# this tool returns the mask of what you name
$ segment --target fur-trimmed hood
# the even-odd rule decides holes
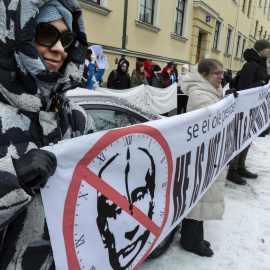
[[[35,34],[36,24],[35,19],[39,12],[40,7],[49,1],[43,0],[19,0],[15,1],[9,0],[0,1],[1,16],[0,21],[0,101],[28,111],[36,112],[40,110],[41,106],[47,103],[50,97],[54,95],[60,95],[70,89],[76,88],[80,84],[84,66],[84,62],[86,54],[87,42],[82,16],[81,10],[78,4],[75,0],[57,0],[70,11],[73,17],[73,31],[77,35],[77,40],[74,47],[69,53],[67,58],[62,68],[62,73],[58,72],[50,72],[47,68],[33,41]],[[26,101],[29,94],[31,97],[31,103]]]

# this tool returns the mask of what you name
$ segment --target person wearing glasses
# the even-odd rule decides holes
[[[210,247],[210,243],[204,239],[203,220],[221,220],[224,212],[224,191],[226,171],[224,169],[208,190],[187,216],[182,220],[181,238],[180,242],[183,248],[200,256],[204,256],[209,257],[213,255],[213,251]],[[222,99],[222,93],[221,82],[223,78],[223,65],[218,60],[212,59],[203,59],[188,72],[181,81],[181,89],[188,97],[187,112],[193,111],[216,103]]]
[[[1,17],[6,19],[0,21],[0,27],[2,34],[0,38],[0,180],[0,269],[21,269],[26,270],[41,269],[48,270],[55,269],[54,260],[40,192],[40,188],[44,187],[49,177],[54,174],[57,164],[55,154],[38,148],[53,144],[61,140],[75,137],[95,131],[93,120],[82,108],[68,100],[65,95],[67,90],[80,86],[87,49],[87,42],[80,7],[75,0],[64,1],[24,0],[13,1],[5,0],[1,3]]]

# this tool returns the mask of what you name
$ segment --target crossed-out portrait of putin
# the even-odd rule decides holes
[[[116,154],[108,160],[99,173],[99,177],[103,179],[113,187],[117,184],[117,191],[128,200],[130,213],[127,213],[99,192],[97,194],[97,224],[104,246],[108,251],[109,261],[111,266],[114,270],[125,269],[129,267],[134,261],[145,245],[150,233],[145,227],[132,217],[132,207],[135,206],[141,210],[147,216],[152,220],[154,209],[155,174],[156,170],[153,158],[146,148],[128,148],[124,154]],[[110,181],[111,176],[111,172],[114,168],[114,177]]]

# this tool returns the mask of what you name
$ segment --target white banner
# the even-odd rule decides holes
[[[107,269],[135,269],[163,239],[189,212],[211,185],[218,175],[233,157],[247,146],[264,130],[269,126],[270,102],[270,86],[241,91],[236,99],[232,95],[213,105],[192,112],[139,125],[92,134],[61,142],[45,149],[56,153],[58,165],[56,172],[42,191],[42,196],[57,270],[80,269],[102,270]]]
[[[147,85],[141,85],[130,89],[118,90],[103,88],[100,87],[96,89],[96,91],[124,98],[152,112],[157,114],[161,114],[169,112],[177,107],[177,84],[175,83],[170,86],[166,88],[157,88]]]

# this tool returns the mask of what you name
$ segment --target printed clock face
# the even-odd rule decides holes
[[[122,130],[114,130],[109,132],[100,140],[102,147],[94,147],[89,151],[91,158],[84,160],[85,169],[77,169],[80,175],[76,177],[76,182],[81,179],[77,189],[76,205],[74,207],[74,219],[72,235],[74,251],[73,252],[78,262],[78,269],[91,269],[90,265],[95,269],[100,269],[93,259],[90,264],[89,252],[93,247],[94,234],[89,229],[89,224],[96,225],[100,243],[105,251],[112,269],[132,269],[148,254],[161,232],[167,218],[166,206],[169,201],[167,187],[170,183],[171,175],[171,157],[165,140],[161,135],[154,138],[155,130],[145,126],[139,126],[142,132],[132,132],[135,127]],[[95,208],[95,218],[93,222],[93,215],[87,215],[87,209],[92,209]],[[95,205],[90,198],[95,198]],[[94,151],[99,148],[99,153]],[[69,231],[67,238],[71,236]]]

